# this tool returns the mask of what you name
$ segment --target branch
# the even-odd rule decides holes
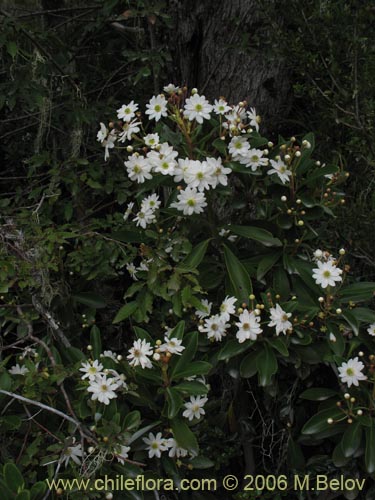
[[[23,402],[23,403],[35,406],[55,414],[68,421],[74,424],[79,428],[81,425],[79,421],[72,417],[56,409],[38,401],[32,400],[23,396],[19,395],[15,393],[0,389],[0,393]]]

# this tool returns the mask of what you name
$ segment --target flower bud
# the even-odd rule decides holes
[[[342,256],[345,255],[346,252],[344,248],[342,248],[339,250],[339,254]]]
[[[133,146],[129,145],[126,147],[126,151],[129,153],[133,152],[134,149]]]
[[[300,151],[296,151],[295,154],[296,157],[300,157],[301,156],[301,152]]]
[[[337,308],[336,310],[336,314],[341,314],[342,313],[342,309],[341,308]]]
[[[281,196],[281,201],[286,202],[287,201],[287,197],[285,196]]]

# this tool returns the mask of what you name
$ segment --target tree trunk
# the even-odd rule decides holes
[[[286,65],[272,50],[269,40],[272,27],[260,10],[260,3],[256,0],[188,0],[170,0],[170,10],[173,16],[174,31],[171,46],[174,67],[171,76],[174,82],[186,83],[190,88],[197,87],[200,93],[204,94],[211,99],[223,95],[233,104],[245,99],[265,118],[265,124],[270,124],[274,132],[279,122],[288,114],[291,104],[291,86]]]

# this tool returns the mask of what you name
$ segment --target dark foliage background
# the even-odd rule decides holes
[[[0,187],[1,243],[0,292],[7,293],[9,284],[16,283],[20,298],[25,289],[34,290],[37,305],[48,304],[73,338],[77,334],[83,346],[88,340],[83,338],[75,307],[77,302],[88,307],[84,325],[90,325],[90,306],[100,309],[101,304],[91,303],[89,293],[99,291],[108,298],[105,310],[96,320],[99,327],[104,325],[108,349],[121,349],[123,334],[112,320],[121,302],[127,278],[123,276],[121,248],[99,234],[105,234],[120,222],[130,187],[119,171],[121,163],[115,154],[105,164],[102,149],[95,139],[99,121],[107,122],[115,118],[110,111],[133,99],[143,105],[152,93],[159,93],[168,82],[195,86],[210,99],[224,94],[231,102],[246,98],[263,117],[263,129],[276,144],[279,135],[302,137],[311,130],[316,134],[318,149],[314,154],[328,164],[337,163],[350,173],[345,206],[329,229],[331,244],[344,246],[351,252],[351,278],[372,281],[375,277],[374,243],[375,199],[374,185],[375,151],[374,117],[375,111],[375,9],[372,2],[333,0],[206,1],[96,0],[89,2],[43,0],[10,2],[2,0],[1,5],[0,132],[1,156]],[[217,468],[228,467],[231,461],[241,460],[237,444],[232,442],[224,454],[213,446],[208,452],[217,459]],[[253,410],[258,416],[268,409],[268,415],[281,409],[269,408],[269,401],[263,401]],[[226,380],[227,389],[243,400],[243,389]],[[288,401],[294,396],[289,381],[282,381]],[[263,466],[268,470],[275,470],[276,456]],[[283,435],[276,430],[279,450],[283,451]],[[10,443],[3,450],[5,458],[13,454]],[[207,434],[222,438],[217,429],[207,429]],[[241,408],[246,416],[254,409],[250,400],[250,408]],[[220,398],[221,380],[214,392]],[[330,377],[322,371],[321,378],[325,382]],[[257,388],[249,389],[255,400]]]

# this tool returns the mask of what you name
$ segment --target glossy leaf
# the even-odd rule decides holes
[[[260,386],[264,387],[270,384],[272,377],[277,371],[278,365],[276,357],[272,349],[268,345],[264,345],[263,349],[259,353],[256,359],[256,363],[257,367],[259,382]]]
[[[128,303],[121,307],[121,308],[116,315],[112,323],[115,324],[120,322],[126,319],[130,316],[137,310],[138,306],[137,302],[133,301]]]
[[[262,228],[257,227],[253,226],[245,226],[231,225],[227,228],[233,233],[238,235],[258,242],[265,246],[282,246],[282,242],[277,238],[273,237],[272,233]]]
[[[233,288],[235,296],[239,299],[239,301],[248,303],[249,296],[252,292],[252,284],[248,273],[243,265],[228,247],[224,245],[224,254],[225,262],[232,288]]]

